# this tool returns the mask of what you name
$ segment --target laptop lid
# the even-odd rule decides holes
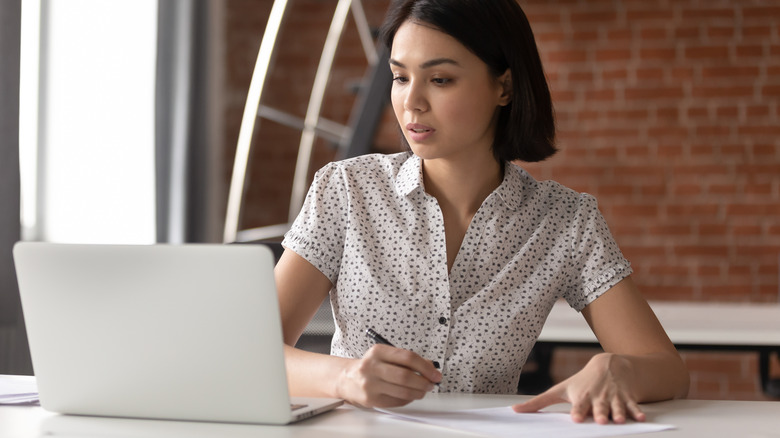
[[[54,412],[89,415],[210,421],[285,424],[341,403],[337,400],[305,399],[306,408],[293,413],[287,385],[280,317],[273,274],[274,260],[271,250],[261,245],[90,245],[18,242],[13,250],[32,359],[43,407]]]

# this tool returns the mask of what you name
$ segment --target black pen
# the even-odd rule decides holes
[[[372,339],[375,343],[386,345],[392,347],[396,347],[373,329],[369,327],[366,331],[367,336]]]
[[[366,331],[366,335],[370,338],[376,343],[385,345],[396,348],[392,343],[379,334],[372,328],[368,328]],[[432,361],[435,368],[439,369],[441,367],[437,361]]]

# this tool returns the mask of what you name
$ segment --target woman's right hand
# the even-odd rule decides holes
[[[335,397],[343,399],[350,403],[367,407],[392,407],[401,406],[420,398],[433,388],[433,384],[441,381],[442,375],[431,362],[412,352],[384,345],[375,345],[360,359],[351,359],[299,350],[294,347],[304,329],[332,288],[330,280],[309,262],[287,248],[276,266],[275,273],[285,345],[285,354],[289,388],[292,396],[301,397]]]
[[[336,392],[339,397],[352,404],[368,407],[396,407],[405,405],[414,400],[423,398],[426,393],[432,391],[437,383],[441,381],[442,375],[433,365],[431,361],[425,359],[413,352],[385,345],[376,344],[360,359],[354,359],[341,373],[336,383]]]

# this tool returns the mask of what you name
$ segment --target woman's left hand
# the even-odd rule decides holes
[[[581,371],[564,381],[526,402],[511,406],[517,413],[536,412],[543,408],[556,403],[568,402],[572,404],[571,415],[574,422],[582,422],[591,414],[598,424],[608,424],[610,417],[614,423],[625,423],[627,417],[640,422],[645,420],[645,415],[640,408],[630,388],[632,377],[632,366],[629,358],[609,353],[602,353],[593,357]]]

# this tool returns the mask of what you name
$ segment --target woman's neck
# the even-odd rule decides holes
[[[423,160],[423,179],[426,192],[437,199],[441,207],[453,212],[462,217],[470,217],[474,215],[484,201],[501,183],[503,179],[503,165],[497,162],[492,156],[486,157],[474,157],[466,162],[454,162],[440,159],[428,160]]]

